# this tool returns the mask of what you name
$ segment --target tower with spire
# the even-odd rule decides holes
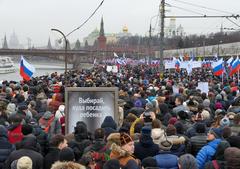
[[[48,42],[47,49],[50,49],[51,51],[52,47],[50,38],[49,36]]]
[[[6,38],[6,34],[4,37],[4,40],[2,48],[4,49],[8,49],[7,39]]]
[[[104,26],[103,17],[102,17],[101,21],[100,34],[99,32],[98,43],[98,49],[101,50],[105,50],[106,48],[106,39],[104,31]]]

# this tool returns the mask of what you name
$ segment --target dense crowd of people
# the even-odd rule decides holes
[[[167,71],[162,74],[155,68],[142,65],[140,66],[127,66],[120,68],[118,73],[107,72],[105,66],[97,66],[89,70],[77,70],[69,71],[67,75],[54,73],[48,76],[35,77],[28,81],[2,81],[0,87],[0,169],[121,169],[240,169],[240,103],[239,84],[236,78],[224,77],[223,81],[213,75],[210,69],[195,69],[189,77],[185,71],[175,72]],[[118,110],[118,120],[107,115],[101,125],[92,133],[88,131],[88,127],[84,121],[78,121],[72,133],[65,133],[65,108],[64,91],[66,87],[118,87],[119,91]],[[198,82],[209,82],[209,93],[202,92],[197,88]],[[177,86],[177,91],[172,89]]]

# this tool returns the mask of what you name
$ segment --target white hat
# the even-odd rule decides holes
[[[17,165],[17,169],[32,169],[32,162],[31,158],[28,157],[28,156],[25,156],[21,157],[19,160],[18,158]]]

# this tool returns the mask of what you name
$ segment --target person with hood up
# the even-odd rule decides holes
[[[80,121],[74,129],[74,138],[68,142],[69,147],[70,147],[73,149],[75,156],[77,162],[82,156],[85,148],[92,144],[92,142],[89,138],[86,124],[81,122]]]
[[[153,140],[151,136],[151,128],[146,126],[144,128],[143,126],[141,133],[139,142],[135,144],[134,154],[136,158],[142,160],[147,157],[150,156],[154,156],[158,154],[159,150],[159,146],[153,142]]]
[[[118,145],[115,143],[112,144],[111,148],[112,150],[110,154],[110,159],[118,159],[121,165],[124,166],[128,163],[129,160],[135,160],[138,164],[138,160],[133,156],[134,150],[134,143],[132,138],[126,133],[120,133],[120,145]]]
[[[0,125],[0,169],[3,169],[3,166],[6,159],[7,159],[11,152],[15,150],[15,146],[11,144],[8,140],[8,137],[7,130],[4,126]]]
[[[12,162],[19,159],[20,158],[24,156],[28,156],[32,161],[32,168],[37,169],[43,169],[43,156],[39,153],[36,150],[37,142],[36,138],[32,137],[29,137],[27,140],[26,138],[22,144],[22,148],[18,150],[13,151],[7,159],[5,163],[5,167],[6,169],[10,169],[11,167]]]
[[[179,169],[198,169],[197,162],[195,158],[195,157],[190,154],[185,154],[179,157],[181,158],[178,159],[178,163]]]
[[[161,121],[157,119],[154,119],[152,122],[152,127],[151,136],[153,140],[154,143],[158,145],[161,143],[159,142],[165,138],[164,133],[164,131],[161,127]]]
[[[44,132],[48,134],[48,138],[51,139],[52,136],[57,134],[61,134],[61,126],[59,121],[56,117],[55,119],[54,113],[53,115],[50,111],[46,111],[48,112],[45,112],[43,116],[39,119],[39,124],[43,130]]]
[[[103,123],[101,124],[101,128],[103,128],[106,136],[107,136],[111,133],[116,132],[117,129],[117,125],[115,121],[113,120],[112,116],[106,116],[104,119]]]
[[[203,147],[202,148],[198,153],[196,157],[199,169],[204,169],[205,164],[210,161],[211,161],[213,157],[216,152],[218,146],[221,141],[222,136],[222,132],[220,128],[212,128],[209,132],[207,136],[207,141],[209,141],[208,144]]]

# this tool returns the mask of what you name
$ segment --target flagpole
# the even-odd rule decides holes
[[[239,83],[239,69],[238,71],[238,85]]]

